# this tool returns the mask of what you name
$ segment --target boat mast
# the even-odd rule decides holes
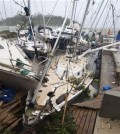
[[[26,9],[25,12],[26,12],[26,16],[28,16],[28,19],[29,19],[29,24],[30,24],[31,32],[32,32],[33,40],[34,41],[34,49],[35,49],[35,53],[37,58],[38,57],[38,52],[36,47],[36,40],[35,40],[34,31],[33,31],[32,21],[31,21],[31,3],[30,3],[30,0],[28,0],[28,13],[26,12]],[[24,9],[25,9],[25,8]]]
[[[77,0],[73,0],[72,12],[71,19],[71,20],[70,24],[73,24],[73,17],[75,5],[75,1]]]
[[[34,103],[36,99],[37,94],[41,88],[42,84],[42,82],[49,68],[54,55],[55,50],[57,46],[59,39],[64,28],[65,24],[67,20],[67,17],[71,9],[71,6],[72,0],[71,1],[69,7],[68,9],[67,7],[67,12],[66,16],[62,25],[62,27],[60,31],[56,41],[53,48],[47,63],[44,71],[41,78],[38,86],[34,93],[34,95],[32,101]]]
[[[114,8],[113,4],[111,4],[112,8],[112,12],[113,20],[113,24],[114,36],[114,42],[116,39],[116,35],[115,26],[114,13],[115,8]]]
[[[88,10],[90,3],[91,0],[88,0],[85,10],[83,18],[81,25],[81,26],[78,36],[77,42],[75,48],[75,56],[77,56],[76,53],[78,44],[81,38],[81,36],[83,29],[86,18],[88,11]]]
[[[30,0],[28,0],[28,4],[29,14],[31,17],[31,11]]]

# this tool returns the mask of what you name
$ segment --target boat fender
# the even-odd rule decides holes
[[[66,98],[66,94],[63,94],[56,99],[56,104],[59,104],[63,102],[63,100],[64,102]]]

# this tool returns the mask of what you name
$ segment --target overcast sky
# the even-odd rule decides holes
[[[55,6],[56,3],[56,6],[53,13],[54,15],[65,16],[67,6],[68,6],[71,0],[31,0],[31,14],[33,15],[38,13],[49,14],[53,11],[53,7]],[[24,12],[23,9],[12,0],[4,0],[0,0],[0,14],[1,12],[0,19],[3,18],[1,17],[5,18],[5,12],[3,4],[3,1],[5,2],[6,11],[7,13],[7,17],[10,17],[15,15],[19,12]],[[107,4],[106,8],[104,12],[104,15],[101,16],[99,27],[102,25],[108,11],[109,10],[110,2],[113,4],[114,4],[115,10],[115,20],[117,20],[116,25],[118,28],[120,25],[120,24],[118,20],[120,20],[117,16],[119,16],[120,14],[120,8],[119,10],[120,4],[120,0],[109,0],[110,1],[108,5]],[[88,0],[76,0],[78,1],[77,4],[75,19],[79,22],[81,23],[85,9],[85,8],[87,1]],[[102,0],[92,0],[90,1],[95,1],[95,4],[93,5],[91,4],[89,9],[89,13],[86,20],[86,25],[90,25],[90,24],[94,18],[95,11],[96,13],[98,8]],[[108,19],[106,23],[106,25],[112,25],[112,12],[110,11],[108,12],[111,12],[111,16],[109,13]],[[27,0],[15,0],[21,5],[24,6],[24,1],[27,6]],[[102,5],[101,12],[106,2],[107,0],[104,0],[103,7]],[[69,14],[69,18],[71,15],[71,11]],[[98,15],[98,20],[99,18],[99,13]],[[43,6],[43,11],[42,9]]]

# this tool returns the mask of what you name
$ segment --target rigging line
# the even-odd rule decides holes
[[[84,14],[83,19],[81,24],[81,28],[78,35],[78,38],[77,45],[79,41],[80,41],[81,37],[81,35],[83,28],[87,15],[89,7],[91,0],[88,0]]]
[[[97,20],[94,30],[95,28],[94,32],[95,31],[97,26],[98,26],[99,22],[102,17],[104,10],[105,12],[105,8],[106,8],[109,1],[110,0],[107,0],[107,1],[99,17],[98,22]]]
[[[44,30],[44,36],[46,40],[47,38],[46,37],[45,24],[45,18],[43,10],[43,5],[42,0],[41,1],[42,13],[43,20]]]
[[[94,5],[92,4],[92,6],[91,9],[88,10],[87,16],[90,12],[91,11],[91,16],[90,16],[90,19],[88,19],[88,21],[85,22],[88,22],[88,25],[89,25],[89,22],[91,22],[93,20],[93,18],[96,13],[96,9],[99,7],[99,3],[96,5],[97,7],[95,8],[95,12],[93,12],[94,11],[94,6],[95,4]],[[92,2],[93,3],[93,2]],[[92,10],[91,10],[92,9]]]
[[[94,2],[90,3],[92,4],[91,8],[89,9],[88,13],[92,10],[93,12],[93,8],[96,3]],[[94,3],[94,4],[93,5],[93,3]]]
[[[2,13],[0,11],[1,20],[4,20],[2,16]]]
[[[57,0],[54,6],[52,12],[51,10],[50,16],[47,21],[46,25],[48,25],[49,22],[55,9],[58,2],[58,0]]]
[[[25,1],[23,0],[24,6],[26,7]]]
[[[88,36],[93,26],[98,15],[104,2],[104,0],[102,0],[98,10],[93,20],[89,29]]]
[[[18,1],[13,0],[15,3],[16,4],[23,8],[25,7],[21,5],[17,2]]]
[[[77,16],[76,14],[77,18],[79,18],[80,13],[84,6],[83,7],[82,3],[79,9]]]
[[[94,13],[92,13],[91,18],[92,21],[96,13],[99,6],[99,2],[96,8]]]
[[[13,16],[13,11],[11,3],[11,2],[10,0],[10,4],[12,16]]]
[[[9,46],[8,41],[6,41],[8,49],[10,56],[10,60],[11,64],[13,67],[14,69],[14,65],[12,59],[13,61],[12,56],[12,54]]]
[[[105,25],[109,15],[111,9],[111,5],[108,9],[108,11],[106,15],[105,20],[103,24],[103,26],[101,30],[102,33],[103,30]]]
[[[5,13],[6,20],[8,29],[9,31],[9,27],[7,18],[7,14],[5,4],[4,0],[3,1],[3,5]]]
[[[75,0],[73,0],[72,11],[71,18],[71,22],[73,22],[74,11],[75,7]]]

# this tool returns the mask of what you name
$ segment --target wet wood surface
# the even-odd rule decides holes
[[[75,106],[73,106],[73,110],[72,111],[74,118],[74,120],[76,124],[77,130],[77,134],[92,134],[94,130],[95,121],[96,121],[97,110],[92,109],[82,108]]]

